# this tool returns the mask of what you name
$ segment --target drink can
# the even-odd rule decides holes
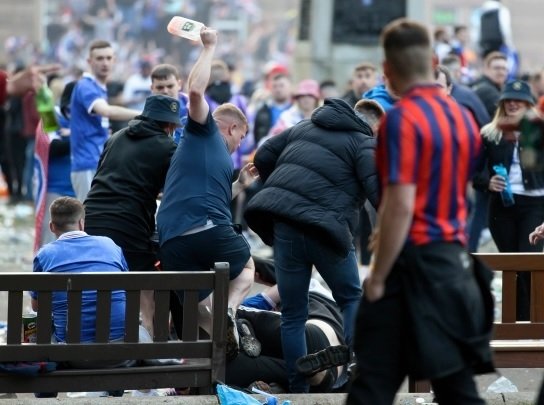
[[[37,339],[37,314],[24,314],[22,318],[22,341],[25,343],[36,343]]]

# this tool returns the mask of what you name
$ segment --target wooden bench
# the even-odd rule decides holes
[[[475,255],[492,270],[502,272],[502,298],[501,321],[495,321],[493,339],[490,344],[493,350],[495,366],[499,368],[544,368],[544,253],[475,253]],[[530,311],[530,321],[516,322],[516,272],[531,272]],[[429,392],[430,386],[427,381],[415,381],[409,379],[409,392]]]
[[[199,393],[211,393],[213,383],[218,380],[224,381],[228,284],[228,263],[217,263],[212,271],[192,272],[73,273],[0,273],[0,291],[8,291],[7,345],[0,345],[0,362],[46,361],[58,362],[90,360],[103,361],[158,359],[185,359],[184,363],[179,365],[139,365],[124,368],[62,369],[36,376],[20,376],[10,373],[0,374],[0,392],[11,393],[85,391],[105,391],[175,387],[197,387]],[[81,299],[83,290],[97,290],[97,302],[96,337],[94,343],[80,343]],[[68,304],[66,344],[51,344],[52,322],[52,291],[67,291]],[[138,342],[139,330],[140,290],[155,290],[154,342],[144,343]],[[28,291],[38,291],[37,343],[21,343],[23,296]],[[122,342],[109,342],[111,291],[126,290],[125,336]],[[198,294],[199,290],[214,290],[212,338],[199,338],[198,317]],[[169,341],[169,302],[171,290],[184,290],[184,295],[182,336],[176,341]]]

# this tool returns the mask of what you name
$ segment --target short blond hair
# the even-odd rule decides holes
[[[386,114],[383,108],[377,101],[369,99],[362,99],[357,102],[353,108],[357,112],[363,116],[365,121],[371,126],[376,125],[382,118]]]
[[[228,117],[238,121],[239,124],[243,124],[247,128],[249,128],[248,122],[246,117],[242,111],[238,107],[231,103],[224,103],[217,107],[212,114],[213,118],[222,117]]]

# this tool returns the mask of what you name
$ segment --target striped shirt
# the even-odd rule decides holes
[[[477,126],[468,112],[449,97],[439,87],[432,85],[421,85],[413,88],[388,112],[381,125],[378,140],[377,161],[380,183],[383,190],[388,184],[416,184],[415,205],[407,242],[417,245],[427,244],[431,242],[459,242],[466,245],[466,219],[467,215],[466,196],[467,183],[472,176],[481,152],[481,140]]]

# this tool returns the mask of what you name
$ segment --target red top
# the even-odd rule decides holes
[[[387,184],[416,184],[415,206],[408,239],[410,243],[421,245],[436,241],[457,242],[466,244],[465,230],[467,213],[466,200],[466,186],[473,173],[481,151],[481,140],[478,129],[470,113],[445,94],[439,87],[430,84],[412,88],[387,114],[381,126],[378,138],[377,163],[382,190]]]
[[[0,70],[0,106],[4,106],[7,96],[7,75],[5,71]]]

